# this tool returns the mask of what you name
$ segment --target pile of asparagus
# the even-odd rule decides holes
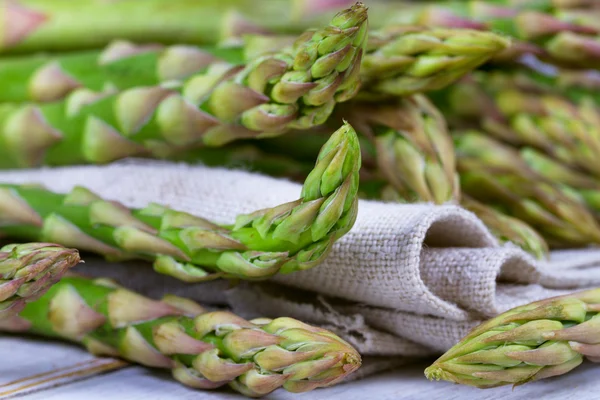
[[[258,280],[315,267],[325,258],[336,241],[351,229],[358,213],[358,197],[388,202],[458,204],[478,215],[500,242],[511,242],[543,260],[551,248],[600,245],[600,98],[594,91],[600,84],[600,6],[587,0],[393,1],[374,0],[339,11],[340,1],[294,0],[191,2],[184,0],[80,0],[75,8],[66,0],[21,0],[2,3],[0,59],[0,168],[103,164],[129,157],[148,157],[247,169],[305,182],[296,201],[237,217],[230,225],[221,225],[156,203],[135,210],[78,186],[69,193],[54,193],[40,186],[0,184],[0,236],[28,243],[0,248],[0,330],[28,332],[80,342],[95,354],[118,356],[147,366],[171,369],[175,379],[191,387],[207,389],[226,385],[248,396],[264,396],[279,387],[297,393],[338,383],[360,366],[361,358],[350,345],[332,333],[288,318],[246,320],[227,312],[209,312],[189,300],[168,296],[160,301],[147,299],[110,281],[63,274],[79,261],[78,250],[100,254],[110,261],[136,259],[150,260],[155,271],[189,282],[222,279]],[[595,291],[573,297],[525,307],[482,326],[427,371],[428,377],[485,387],[522,382],[566,372],[580,363],[583,355],[599,358],[592,332],[599,301]]]

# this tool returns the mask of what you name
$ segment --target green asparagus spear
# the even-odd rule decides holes
[[[600,180],[592,177],[580,171],[565,166],[536,150],[531,148],[525,148],[521,150],[521,155],[530,168],[548,180],[563,185],[565,190],[572,191],[581,197],[592,211],[596,214],[598,219],[600,216]]]
[[[369,39],[365,56],[360,69],[364,87],[361,91],[361,96],[366,99],[378,99],[384,95],[393,96],[402,96],[444,88],[506,49],[511,45],[507,38],[491,32],[482,32],[466,29],[454,29],[428,28],[409,26],[389,26],[388,28],[372,32]]]
[[[121,287],[106,278],[93,280],[80,277],[65,277],[38,300],[28,304],[19,316],[0,322],[0,331],[27,332],[45,336],[61,338],[81,343],[93,354],[115,356],[150,367],[170,369],[174,378],[185,385],[199,389],[214,389],[225,385],[247,396],[258,397],[266,395],[279,388],[298,393],[332,385],[342,380],[361,366],[361,358],[354,348],[331,332],[288,318],[245,320],[227,311],[208,312],[191,300],[166,295],[161,301],[155,301]]]
[[[19,239],[35,239],[58,243],[101,254],[111,260],[138,258],[153,260],[156,271],[190,282],[225,277],[248,279],[265,279],[279,272],[286,273],[314,267],[326,257],[335,241],[350,230],[356,218],[358,202],[357,197],[360,162],[360,149],[356,134],[350,125],[345,124],[324,144],[313,169],[307,177],[298,200],[237,217],[234,225],[220,226],[201,218],[156,204],[137,210],[131,210],[116,202],[105,200],[81,187],[77,187],[68,194],[57,194],[36,186],[0,185],[0,234]]]
[[[519,385],[567,373],[580,365],[586,356],[593,361],[599,361],[599,341],[600,333],[598,312],[600,308],[600,289],[594,289],[586,291],[543,300],[515,308],[485,322],[472,330],[469,334],[437,360],[434,364],[425,370],[425,375],[431,380],[445,380],[481,388],[490,388],[505,385]]]

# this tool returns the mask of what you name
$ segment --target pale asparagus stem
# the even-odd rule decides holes
[[[405,202],[432,202],[438,204],[449,202],[459,202],[459,186],[452,140],[448,132],[444,117],[424,95],[414,95],[386,104],[354,103],[344,112],[359,132],[372,140],[375,145],[377,166],[383,177]]]
[[[133,155],[156,155],[175,147],[206,146],[220,146],[237,139],[276,136],[294,128],[303,129],[323,124],[331,113],[335,104],[353,98],[359,87],[359,68],[367,33],[367,10],[360,2],[351,8],[338,13],[327,27],[302,35],[291,48],[253,59],[243,67],[221,62],[211,63],[203,72],[194,74],[184,82],[177,81],[170,85],[135,87],[115,94],[93,93],[86,89],[76,90],[64,101],[42,105],[2,105],[0,112],[0,167],[27,167],[41,164],[60,165],[79,163],[103,163]]]
[[[490,230],[493,235],[502,243],[510,242],[530,253],[539,259],[546,259],[548,255],[548,245],[540,234],[525,222],[507,215],[492,207],[483,204],[465,195],[461,199],[461,206],[474,213]]]
[[[27,302],[34,301],[42,295],[66,273],[68,269],[79,263],[80,259],[77,250],[65,248],[61,246],[47,243],[29,243],[25,244],[13,244],[0,247],[0,320],[4,320],[17,314],[24,308]]]
[[[504,385],[518,385],[567,373],[582,363],[584,356],[596,362],[600,353],[600,288],[540,301],[512,309],[478,326],[427,369],[424,374],[431,380],[443,380],[483,388],[489,388]]]
[[[54,242],[101,254],[110,259],[142,258],[152,260],[157,271],[191,282],[224,277],[254,280],[267,278],[279,272],[286,273],[311,268],[319,264],[328,254],[334,242],[352,228],[356,218],[358,203],[357,194],[361,159],[358,139],[352,127],[346,123],[332,135],[322,148],[314,167],[305,180],[300,199],[245,215],[239,215],[232,226],[220,226],[201,218],[156,204],[151,204],[142,209],[131,210],[119,203],[103,199],[80,186],[65,194],[57,194],[36,186],[0,185],[0,233],[9,237],[35,239]]]
[[[150,367],[170,369],[174,378],[184,384],[197,389],[214,389],[226,385],[247,396],[256,397],[264,396],[279,388],[294,392],[304,392],[338,383],[361,366],[361,357],[353,347],[331,332],[288,318],[245,320],[227,311],[209,312],[191,300],[171,296],[155,301],[128,290],[107,279],[92,280],[81,277],[66,277],[47,292],[40,300],[28,304],[19,316],[0,322],[0,331],[29,332],[41,335],[61,338],[81,343],[93,354],[115,356]]]
[[[505,146],[491,138],[477,132],[470,132],[458,136],[456,141],[458,168],[461,178],[461,187],[463,192],[486,204],[501,207],[510,215],[522,219],[540,233],[552,247],[577,246],[585,246],[591,243],[600,243],[600,227],[581,198],[546,180],[540,175],[531,170],[515,149]]]

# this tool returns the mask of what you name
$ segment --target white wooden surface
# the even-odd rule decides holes
[[[191,390],[173,381],[168,374],[139,367],[128,367],[85,378],[74,376],[78,380],[66,383],[62,381],[59,386],[51,387],[53,383],[36,392],[7,394],[7,383],[17,381],[9,386],[13,389],[21,383],[31,384],[32,380],[21,381],[23,377],[36,375],[52,379],[51,375],[45,373],[79,363],[94,362],[85,352],[74,346],[54,342],[50,343],[34,340],[24,340],[11,337],[0,337],[0,399],[15,398],[30,400],[98,400],[113,399],[144,400],[206,400],[214,399],[238,400],[243,398],[225,390],[210,392]],[[290,394],[280,390],[266,398],[275,400],[306,399],[357,400],[407,400],[411,399],[444,400],[472,399],[489,400],[511,399],[518,400],[575,400],[600,399],[600,365],[585,364],[574,373],[568,375],[515,388],[507,387],[485,390],[481,390],[438,382],[428,382],[423,375],[424,363],[403,368],[359,381],[298,395]]]

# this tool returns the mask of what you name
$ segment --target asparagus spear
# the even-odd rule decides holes
[[[112,260],[138,258],[154,260],[154,270],[191,282],[223,277],[247,279],[265,279],[279,272],[286,273],[314,267],[326,257],[335,241],[350,230],[356,218],[358,202],[357,197],[360,162],[360,150],[356,134],[350,125],[346,124],[332,135],[319,154],[316,164],[304,182],[301,199],[237,217],[234,225],[220,226],[201,218],[156,204],[137,210],[130,210],[117,202],[105,200],[81,187],[77,187],[68,194],[57,194],[40,187],[0,184],[0,202],[6,212],[0,212],[0,234],[19,239],[42,239],[101,254]]]
[[[461,205],[478,216],[490,230],[493,235],[502,243],[511,242],[539,259],[543,259],[547,258],[548,252],[548,246],[544,239],[538,232],[525,222],[507,215],[492,207],[483,204],[468,196],[463,196],[461,200]]]
[[[524,221],[540,232],[551,247],[584,246],[594,243],[600,243],[600,227],[583,201],[578,197],[545,180],[529,168],[517,151],[481,134],[469,132],[458,137],[456,141],[459,173],[461,177],[461,188],[465,193],[486,204],[498,206],[507,210],[508,214]]]
[[[459,200],[459,188],[452,140],[449,135],[444,117],[424,95],[415,95],[387,104],[376,104],[354,103],[345,113],[360,133],[370,138],[375,144],[377,165],[382,176],[402,199],[409,202],[422,201],[440,204]]]
[[[156,154],[170,148],[197,145],[219,146],[238,139],[278,135],[292,128],[306,128],[322,124],[331,113],[335,104],[350,99],[358,91],[360,61],[367,32],[367,10],[361,3],[337,14],[329,26],[301,37],[292,48],[256,58],[244,66],[234,66],[221,62],[213,63],[202,73],[195,74],[184,82],[177,82],[172,86],[135,87],[116,94],[93,93],[85,89],[74,91],[65,101],[43,105],[19,105],[5,104],[0,107],[0,167],[27,167],[41,164],[60,165],[87,162],[101,163],[132,155]]]
[[[600,331],[598,327],[600,303],[600,288],[543,300],[512,309],[484,323],[472,330],[469,334],[437,360],[434,364],[425,370],[425,374],[429,380],[443,380],[483,388],[490,388],[509,384],[518,385],[567,373],[580,365],[585,357],[593,361],[599,361],[599,344]]]
[[[24,308],[27,302],[34,301],[42,295],[65,274],[67,270],[80,262],[79,253],[73,249],[68,249],[58,245],[45,243],[29,243],[25,244],[10,244],[0,248],[0,321],[18,314]]]
[[[212,389],[226,385],[242,394],[253,397],[264,396],[281,387],[290,392],[303,392],[335,384],[359,368],[362,359],[355,349],[331,332],[288,318],[245,320],[227,311],[209,312],[191,300],[171,296],[155,301],[119,286],[107,279],[92,280],[80,277],[66,277],[36,301],[28,304],[19,316],[0,323],[0,329],[61,338],[81,343],[93,354],[116,356],[150,367],[171,369],[173,377],[180,382],[193,388]]]

